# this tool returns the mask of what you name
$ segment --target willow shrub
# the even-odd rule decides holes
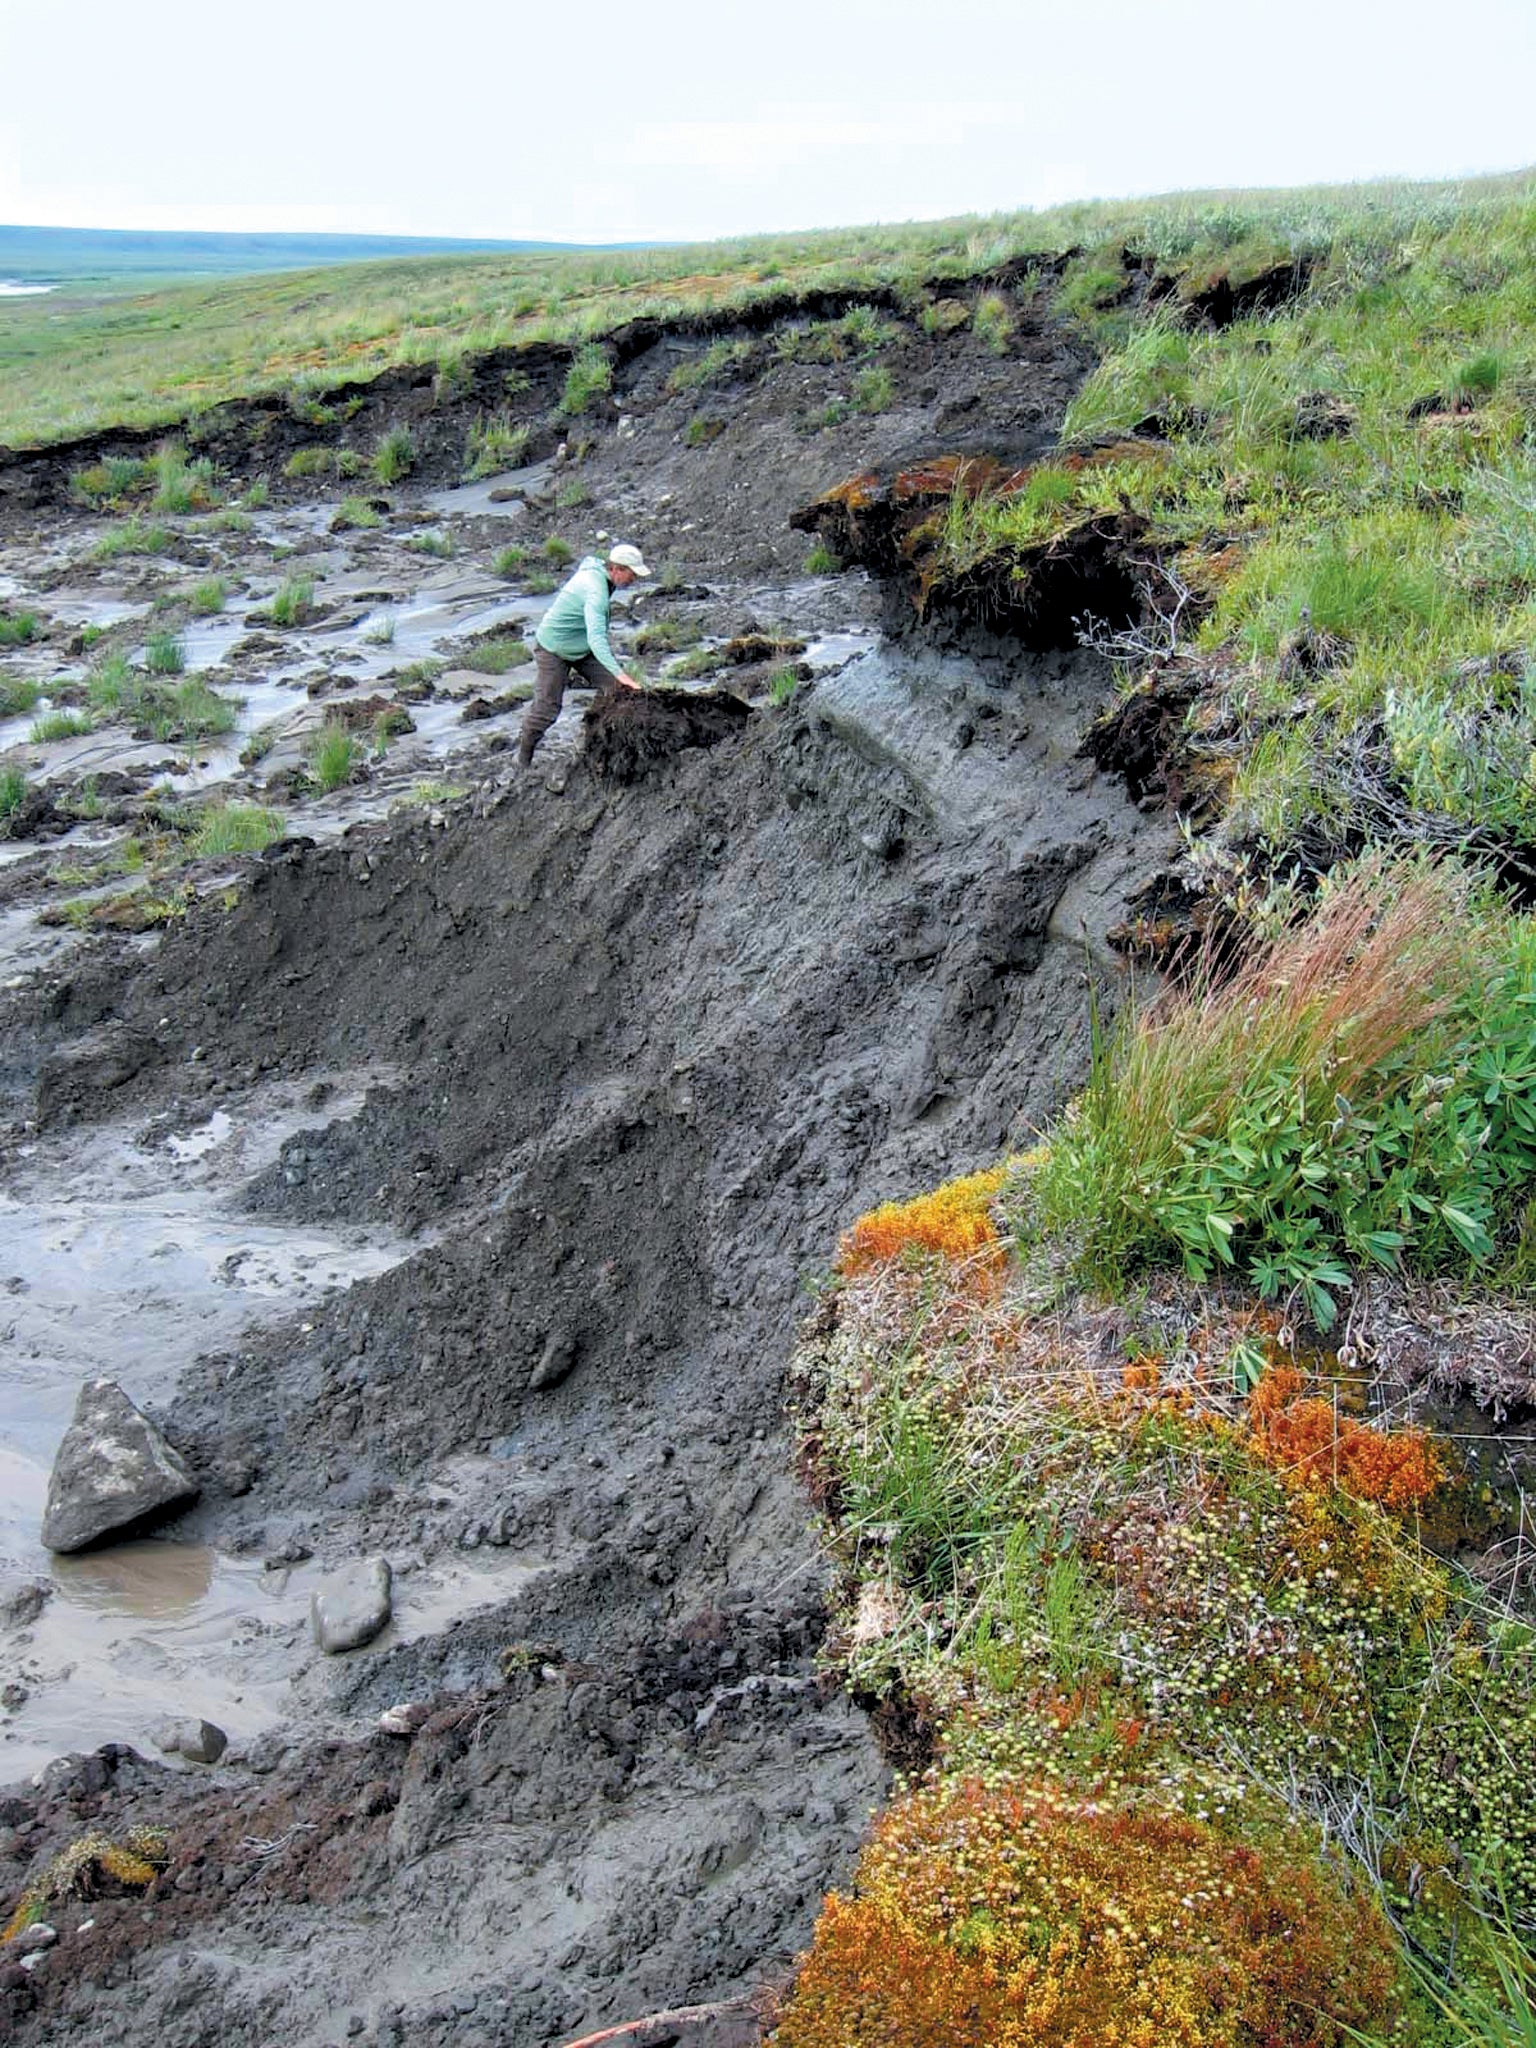
[[[1280,938],[1223,988],[1206,985],[1130,1020],[1108,1041],[1098,1037],[1089,1087],[1059,1125],[1035,1184],[1039,1221],[1076,1244],[1084,1269],[1110,1280],[1141,1264],[1177,1260],[1198,1280],[1222,1266],[1238,1269],[1270,1299],[1299,1289],[1320,1328],[1331,1328],[1352,1260],[1427,1269],[1489,1262],[1516,1239],[1536,1184],[1536,926],[1477,906],[1466,874],[1451,866],[1367,862],[1330,889],[1307,921]]]

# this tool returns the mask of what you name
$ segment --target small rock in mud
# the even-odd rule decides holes
[[[52,1591],[51,1585],[45,1580],[32,1580],[0,1588],[0,1623],[15,1628],[27,1628],[39,1617]]]
[[[530,1390],[539,1391],[556,1386],[568,1376],[575,1366],[578,1352],[577,1340],[574,1333],[566,1329],[557,1329],[550,1333],[528,1382]]]
[[[378,1726],[382,1733],[395,1737],[408,1738],[414,1735],[433,1712],[429,1703],[416,1701],[399,1703],[389,1708],[379,1717]]]
[[[215,1724],[199,1718],[190,1717],[171,1719],[161,1723],[154,1733],[155,1746],[165,1755],[178,1755],[191,1762],[210,1764],[217,1762],[227,1748],[228,1739],[224,1731]]]
[[[312,1596],[311,1617],[315,1639],[325,1653],[333,1655],[364,1645],[380,1633],[391,1617],[391,1567],[386,1559],[378,1557],[351,1562],[328,1574]]]
[[[198,1485],[174,1448],[113,1380],[101,1377],[81,1388],[73,1420],[56,1454],[41,1531],[42,1543],[53,1552],[72,1552],[197,1496]]]

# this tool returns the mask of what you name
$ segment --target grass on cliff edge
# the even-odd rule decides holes
[[[1101,253],[1132,243],[1191,277],[1216,266],[1240,275],[1290,252],[1367,243],[1396,247],[1454,222],[1493,224],[1529,182],[1520,176],[1455,184],[1370,186],[1277,193],[1190,193],[1148,202],[1090,204],[937,223],[748,238],[730,243],[598,254],[425,258],[171,288],[126,298],[15,300],[0,309],[0,446],[26,446],[115,426],[179,424],[225,398],[282,390],[301,402],[344,380],[368,378],[398,364],[431,364],[450,385],[467,357],[536,341],[593,344],[630,320],[770,304],[810,288],[889,289],[922,311],[921,279],[978,280],[1012,258],[1083,248],[1087,253],[1069,279],[1068,309],[1098,322],[1094,278],[1114,273]],[[1003,333],[995,307],[984,316],[995,345]]]
[[[1536,862],[1536,191],[1528,178],[1470,205],[1431,203],[1391,220],[1338,213],[1274,243],[1273,253],[1307,266],[1290,301],[1215,331],[1184,316],[1185,294],[1210,274],[1206,251],[1179,257],[1169,295],[1137,294],[1120,250],[1088,251],[1067,271],[1061,290],[1101,349],[1101,363],[1067,411],[1060,451],[1000,490],[954,500],[940,540],[943,570],[962,573],[991,558],[1016,558],[1093,515],[1132,511],[1148,521],[1147,616],[1137,634],[1098,633],[1131,688],[1147,674],[1190,679],[1189,747],[1226,811],[1219,838],[1228,849],[1258,847],[1270,866],[1301,850],[1314,868],[1367,838],[1518,848]],[[1240,247],[1223,260],[1237,279],[1245,268]],[[1238,238],[1261,230],[1234,217]]]

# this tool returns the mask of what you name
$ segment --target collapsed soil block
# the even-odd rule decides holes
[[[641,779],[653,768],[689,748],[707,748],[740,731],[753,714],[750,707],[734,695],[721,691],[647,691],[597,699],[585,717],[586,757],[596,773],[607,780],[626,784]]]

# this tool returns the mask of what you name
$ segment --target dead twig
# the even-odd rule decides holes
[[[599,2044],[628,2040],[638,2041],[644,2030],[654,2028],[662,2029],[739,2015],[745,2018],[756,2010],[755,2000],[751,1996],[666,2011],[604,2028],[563,2044],[563,2048],[599,2048]]]

